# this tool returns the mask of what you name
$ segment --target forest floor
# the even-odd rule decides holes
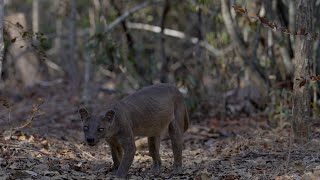
[[[214,179],[313,179],[320,179],[320,123],[313,125],[312,133],[313,139],[304,146],[299,146],[291,142],[291,129],[289,123],[277,128],[273,128],[268,125],[266,117],[257,116],[253,117],[222,118],[210,117],[196,112],[191,119],[191,125],[184,138],[183,163],[184,169],[181,175],[171,176],[173,157],[168,137],[161,142],[162,172],[156,176],[148,172],[153,162],[146,148],[141,148],[137,151],[128,175],[129,179],[195,179],[199,180]],[[11,179],[115,179],[111,172],[112,162],[109,147],[104,143],[91,147],[86,146],[83,140],[81,121],[77,112],[79,101],[68,89],[62,88],[53,90],[49,88],[30,90],[21,97],[8,97],[2,98],[0,109],[0,180]],[[100,94],[94,102],[95,108],[102,109],[111,98],[107,95]]]

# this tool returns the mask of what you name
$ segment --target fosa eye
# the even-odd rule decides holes
[[[88,131],[88,126],[84,126],[83,129],[84,131]]]
[[[99,127],[98,132],[102,133],[104,130],[104,128],[100,128]]]

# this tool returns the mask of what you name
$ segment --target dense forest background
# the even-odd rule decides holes
[[[0,68],[1,75],[0,86],[0,136],[0,166],[3,170],[0,175],[6,178],[28,178],[52,177],[70,179],[84,176],[88,179],[103,178],[111,178],[106,172],[111,163],[108,147],[93,150],[85,146],[82,139],[81,122],[77,113],[78,107],[86,107],[92,111],[102,112],[107,105],[145,86],[162,82],[176,85],[184,95],[191,119],[192,126],[187,133],[184,154],[186,167],[182,176],[187,177],[227,179],[255,178],[262,179],[285,179],[306,178],[315,179],[320,177],[320,143],[319,102],[320,58],[319,27],[320,0],[181,0],[43,0],[2,0],[0,4],[0,18],[2,25]],[[142,168],[149,165],[150,158],[146,160],[142,149],[136,157],[131,176],[150,178]],[[164,139],[162,156],[173,156],[165,148],[171,145]],[[164,173],[159,177],[171,179],[166,160]],[[137,139],[137,145],[144,147],[144,139]],[[15,156],[18,152],[28,159],[22,159]]]

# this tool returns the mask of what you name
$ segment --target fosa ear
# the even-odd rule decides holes
[[[86,120],[89,116],[89,115],[88,111],[84,108],[80,108],[79,111],[80,116],[82,120]]]
[[[111,110],[108,110],[105,114],[103,119],[108,122],[111,123],[113,120],[115,116],[115,111]]]

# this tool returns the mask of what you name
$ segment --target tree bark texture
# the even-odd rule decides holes
[[[0,0],[0,83],[2,79],[2,69],[4,57],[4,46],[3,31],[4,9],[4,1],[2,0]]]
[[[160,75],[160,82],[164,83],[168,82],[168,65],[166,52],[165,45],[165,37],[164,33],[166,20],[167,19],[167,15],[170,9],[170,4],[169,0],[167,0],[164,2],[163,9],[160,24],[161,30],[160,35],[161,33],[160,44],[161,62],[162,62],[161,66]]]
[[[92,74],[93,76],[92,69],[93,65],[92,61],[92,57],[90,55],[89,50],[86,50],[84,53],[85,62],[84,63],[84,79],[82,97],[82,101],[85,107],[89,107],[90,109],[89,105],[92,97],[91,95],[92,91],[91,86]],[[90,31],[89,29],[90,37],[93,37],[96,32],[96,28],[97,22],[101,13],[100,12],[100,3],[98,0],[94,0],[96,1],[93,1],[94,7],[90,8],[89,9],[89,15]]]
[[[55,50],[56,55],[59,63],[63,64],[66,57],[64,56],[63,49],[64,45],[62,39],[62,34],[64,33],[63,18],[65,16],[66,12],[66,7],[65,9],[66,4],[65,0],[58,0],[54,1],[54,6],[56,14],[55,24],[56,26],[56,35],[54,44]]]
[[[32,31],[35,32],[39,32],[39,0],[33,0],[32,3]]]
[[[310,85],[308,81],[304,86],[300,87],[300,81],[297,81],[297,79],[302,77],[308,79],[311,73],[312,69],[312,39],[305,36],[298,36],[297,37],[295,49],[295,71],[294,76],[293,99],[293,122],[292,122],[295,141],[299,143],[304,143],[309,138],[310,132],[310,128],[309,124],[311,111],[310,108],[310,98],[311,90]],[[312,21],[313,21],[313,0],[297,0],[296,23],[296,29],[305,29],[307,32],[311,33],[313,29]]]
[[[76,37],[77,30],[76,29],[76,2],[75,0],[71,0],[70,2],[70,6],[71,12],[70,11],[69,29],[70,33],[69,38],[69,53],[68,55],[69,57],[67,61],[67,67],[68,75],[71,80],[72,87],[76,89],[78,88],[79,84],[79,80],[78,67],[76,61]]]
[[[198,40],[198,42],[195,47],[196,63],[196,72],[195,76],[197,80],[195,83],[196,87],[198,87],[196,90],[196,94],[198,97],[202,97],[205,92],[205,88],[203,80],[204,74],[206,70],[202,68],[200,68],[202,63],[205,63],[205,56],[204,52],[201,47],[200,44],[205,38],[205,34],[203,26],[203,10],[201,6],[202,5],[199,5],[197,15],[198,21],[195,28],[197,28]]]
[[[17,77],[21,80],[23,86],[32,86],[42,79],[41,73],[39,71],[39,62],[35,53],[28,48],[29,43],[28,40],[22,38],[20,32],[15,29],[10,29],[8,32],[10,39],[18,37],[18,40],[10,45],[8,48],[8,52],[6,56],[6,60],[14,62],[15,70],[16,73],[13,77],[11,74],[8,80],[12,82],[16,81]],[[25,14],[21,13],[16,13],[6,17],[6,21],[16,24],[17,22],[22,25],[24,31],[27,26],[27,22]]]

